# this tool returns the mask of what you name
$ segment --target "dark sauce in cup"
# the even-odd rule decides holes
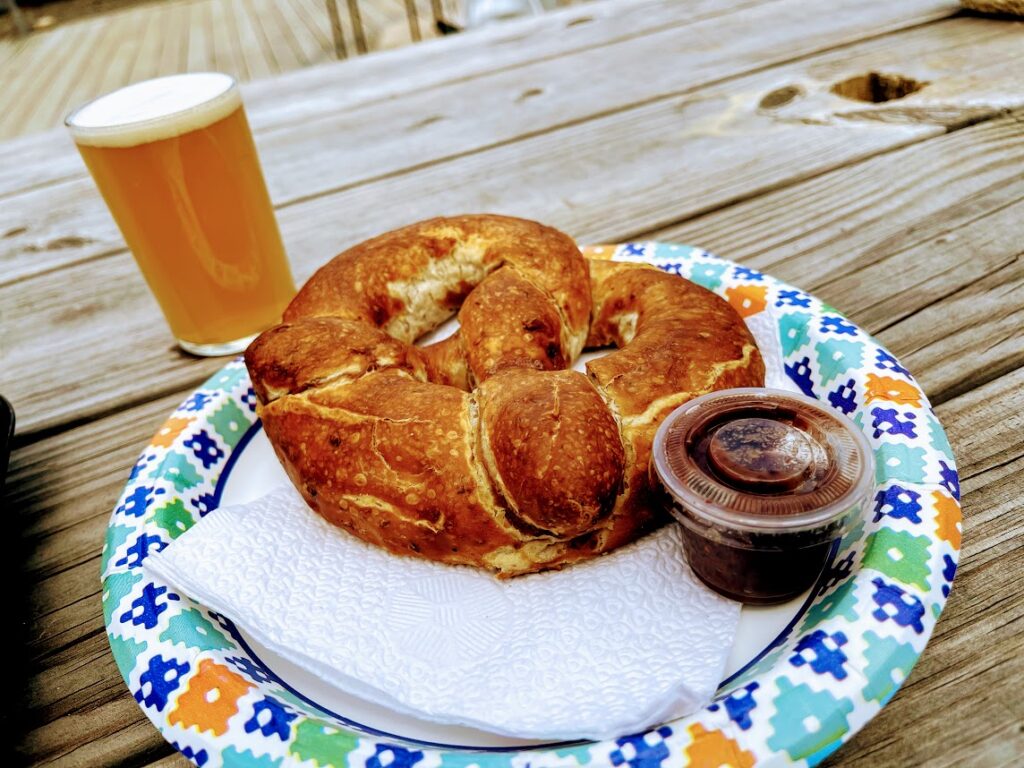
[[[651,470],[674,517],[682,524],[685,554],[694,573],[713,589],[730,598],[754,605],[788,601],[808,589],[821,571],[832,543],[859,517],[873,486],[873,456],[862,431],[853,423],[810,398],[781,391],[751,388],[720,391],[692,400],[669,415],[656,434]]]

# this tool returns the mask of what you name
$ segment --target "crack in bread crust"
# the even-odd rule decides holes
[[[371,239],[343,253],[316,272],[285,311],[285,322],[259,336],[245,354],[267,436],[290,478],[313,509],[334,524],[371,543],[398,554],[486,568],[506,577],[562,566],[598,555],[640,537],[663,521],[650,499],[648,465],[654,431],[671,408],[714,388],[763,385],[764,365],[745,324],[727,302],[694,284],[645,265],[585,260],[571,238],[533,221],[483,215],[429,220]],[[462,326],[451,338],[420,349],[411,343],[457,312]],[[567,370],[586,345],[620,348],[588,364],[586,376]]]

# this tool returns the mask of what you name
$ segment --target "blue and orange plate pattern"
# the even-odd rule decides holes
[[[876,456],[876,488],[867,515],[840,543],[809,607],[749,665],[722,685],[713,704],[688,717],[609,741],[530,748],[458,748],[412,740],[367,728],[302,696],[252,652],[232,623],[151,576],[142,566],[150,553],[160,551],[207,514],[215,513],[226,476],[257,426],[255,396],[240,360],[228,364],[175,409],[136,463],[110,520],[102,558],[103,610],[111,648],[125,682],[144,712],[172,745],[202,768],[283,768],[287,766],[354,768],[554,768],[574,766],[646,768],[817,764],[864,726],[894,695],[923,650],[950,592],[962,539],[958,479],[951,447],[923,392],[901,363],[858,327],[814,297],[763,274],[688,246],[640,242],[584,248],[589,257],[649,262],[723,295],[744,317],[767,311],[777,323],[786,374],[802,392],[847,415],[864,430]]]

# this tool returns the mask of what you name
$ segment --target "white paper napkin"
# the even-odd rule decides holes
[[[673,525],[609,555],[564,570],[501,582],[484,572],[394,556],[358,540],[313,514],[295,490],[287,485],[248,505],[220,508],[145,563],[149,569],[190,596],[237,622],[262,644],[351,694],[427,720],[466,725],[506,735],[544,739],[603,738],[633,732],[692,711],[710,700],[720,680],[738,620],[739,606],[700,586],[682,559],[678,528]]]
[[[770,307],[746,318],[745,322],[754,337],[762,356],[765,366],[765,387],[800,393],[799,389],[788,376],[785,372],[781,344],[778,333],[778,321]]]
[[[161,552],[146,559],[146,567],[187,594],[239,624],[261,644],[348,693],[422,719],[468,726],[515,737],[543,739],[607,738],[637,731],[696,710],[710,700],[721,678],[738,623],[740,607],[703,587],[683,561],[679,527],[673,524],[612,554],[562,570],[501,582],[484,572],[395,556],[364,543],[318,518],[291,486],[283,486],[252,503],[219,508]],[[784,371],[775,320],[766,311],[746,319],[765,357],[767,386],[795,390]]]

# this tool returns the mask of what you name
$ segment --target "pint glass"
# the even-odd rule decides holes
[[[182,349],[198,355],[230,354],[242,350],[253,336],[278,321],[295,288],[238,89],[232,77],[217,73],[197,73],[165,77],[134,84],[92,101],[72,113],[65,121],[83,158]]]

